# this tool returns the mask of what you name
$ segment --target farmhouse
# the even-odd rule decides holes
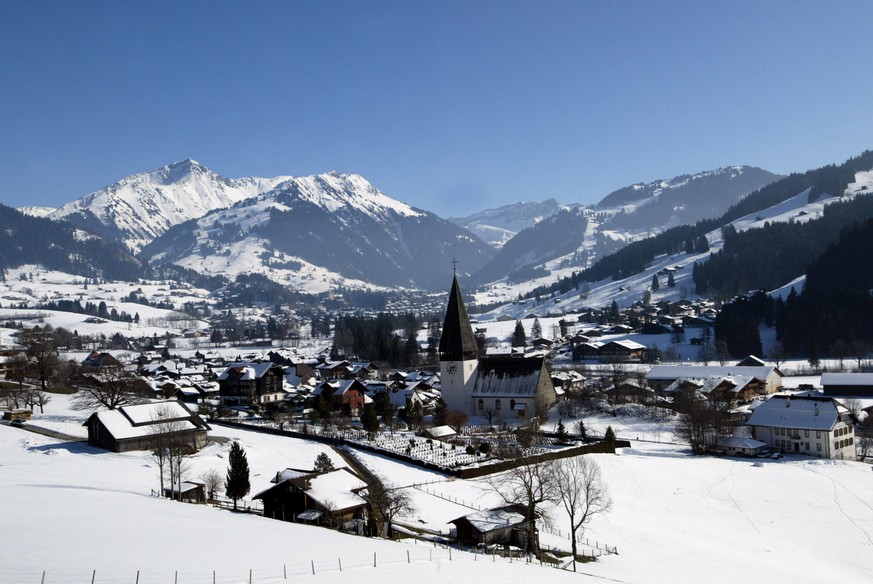
[[[752,378],[744,385],[757,388],[758,393],[769,394],[779,391],[782,386],[782,376],[776,367],[768,366],[705,366],[683,365],[654,365],[646,375],[647,384],[657,391],[663,391],[678,379],[700,379],[733,377],[738,378]]]
[[[523,505],[513,505],[480,511],[449,521],[456,526],[456,539],[460,545],[465,546],[511,545],[521,548],[527,548],[528,530],[529,523],[525,518]]]
[[[856,453],[854,435],[854,417],[840,402],[828,397],[794,396],[780,396],[772,396],[768,401],[755,408],[747,423],[751,427],[754,438],[766,443],[771,447],[786,453],[794,453],[835,459],[856,460]]]
[[[207,443],[207,432],[210,428],[206,423],[183,404],[176,401],[166,401],[119,407],[118,409],[93,413],[83,425],[88,427],[88,444],[116,452],[122,452],[150,449],[157,435],[167,434],[187,445],[192,451],[202,448]]]
[[[304,522],[361,533],[367,518],[368,502],[358,493],[367,487],[366,483],[345,467],[324,472],[307,472],[288,469],[278,473],[272,481],[274,485],[257,494],[252,498],[263,500],[264,516],[286,521]]]

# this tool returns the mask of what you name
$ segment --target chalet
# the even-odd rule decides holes
[[[619,340],[606,342],[591,341],[577,345],[572,352],[574,361],[593,360],[605,363],[614,362],[640,362],[647,349],[645,345],[628,340]]]
[[[312,393],[312,397],[316,399],[320,397],[330,404],[331,410],[336,411],[348,408],[351,412],[354,415],[361,411],[366,402],[367,387],[358,379],[338,379],[336,380],[326,380],[317,385]]]
[[[344,379],[350,377],[352,373],[352,366],[350,362],[345,360],[341,361],[326,361],[316,366],[316,370],[320,378],[325,380],[330,379]]]
[[[345,467],[324,472],[310,472],[288,469],[278,473],[272,481],[273,485],[257,494],[252,498],[262,500],[264,508],[264,516],[285,521],[303,522],[361,533],[368,516],[368,503],[360,494],[368,485]]]
[[[770,394],[779,391],[782,386],[782,375],[775,367],[767,366],[760,367],[732,366],[659,365],[654,365],[646,375],[647,384],[657,391],[663,391],[678,379],[698,379],[721,378],[731,376],[740,376],[755,379],[762,394]]]
[[[515,546],[523,549],[528,547],[529,531],[529,523],[524,514],[524,507],[519,505],[513,505],[498,508],[479,511],[453,520],[449,522],[455,525],[457,542],[462,546],[487,546],[494,545]]]
[[[284,377],[284,370],[279,366],[268,361],[263,363],[243,362],[231,363],[218,375],[219,397],[223,406],[244,406],[259,407],[272,403],[284,401],[283,381]]]
[[[88,427],[88,444],[116,452],[122,452],[151,449],[157,434],[168,433],[185,443],[194,452],[206,444],[209,427],[203,420],[184,405],[174,400],[166,401],[118,407],[118,409],[93,413],[83,425]]]
[[[854,434],[855,417],[839,402],[829,397],[795,396],[776,395],[754,409],[747,423],[755,438],[782,452],[808,455],[835,459],[856,460],[856,453]]]
[[[823,373],[821,377],[821,381],[823,392],[826,396],[834,396],[873,397],[873,373]]]
[[[114,367],[121,367],[121,362],[117,359],[107,352],[101,352],[94,350],[80,363],[83,368],[91,368]]]

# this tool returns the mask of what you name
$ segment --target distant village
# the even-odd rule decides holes
[[[694,364],[661,364],[646,345],[627,339],[603,340],[635,331],[631,324],[608,322],[586,325],[562,319],[555,335],[537,334],[509,346],[494,347],[482,342],[484,330],[468,317],[457,278],[450,292],[434,364],[415,368],[390,368],[354,358],[331,358],[329,351],[307,352],[297,347],[228,350],[217,348],[181,352],[158,342],[137,353],[95,349],[78,362],[62,362],[51,334],[22,330],[19,347],[3,350],[5,423],[21,426],[51,399],[50,386],[71,387],[86,418],[89,444],[110,451],[155,450],[156,435],[176,447],[181,457],[208,444],[211,425],[224,424],[375,452],[451,476],[466,478],[482,477],[524,465],[567,459],[591,452],[611,452],[630,445],[631,437],[616,435],[611,428],[597,436],[580,421],[583,412],[643,416],[670,424],[695,454],[772,459],[791,454],[852,461],[869,459],[873,437],[873,372],[823,372],[820,385],[785,390],[780,365],[754,356],[732,362],[717,354]],[[386,535],[402,502],[391,501],[376,477],[350,456],[347,467],[335,468],[326,460],[304,469],[277,469],[270,483],[252,486],[252,502],[263,515],[276,519],[309,523],[370,535]],[[457,518],[456,540],[463,545],[512,545],[529,550],[536,518],[517,503]],[[704,346],[710,343],[713,313],[680,301],[644,318],[646,334],[693,335]],[[222,480],[186,477],[170,463],[164,495],[184,501],[221,503],[216,494]],[[604,315],[586,314],[578,320],[591,323]]]

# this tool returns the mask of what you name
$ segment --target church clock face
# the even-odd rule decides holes
[[[457,372],[458,368],[456,363],[449,363],[447,367],[447,372],[450,374],[454,374]]]

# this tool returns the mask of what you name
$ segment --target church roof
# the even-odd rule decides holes
[[[463,300],[457,277],[455,275],[449,297],[448,304],[439,345],[440,359],[444,361],[457,361],[475,359],[477,355],[478,349]]]
[[[494,357],[480,360],[477,373],[477,377],[473,391],[473,397],[495,396],[520,397],[535,397],[542,376],[544,382],[551,383],[550,376],[543,376],[544,362],[543,358],[501,358]]]

